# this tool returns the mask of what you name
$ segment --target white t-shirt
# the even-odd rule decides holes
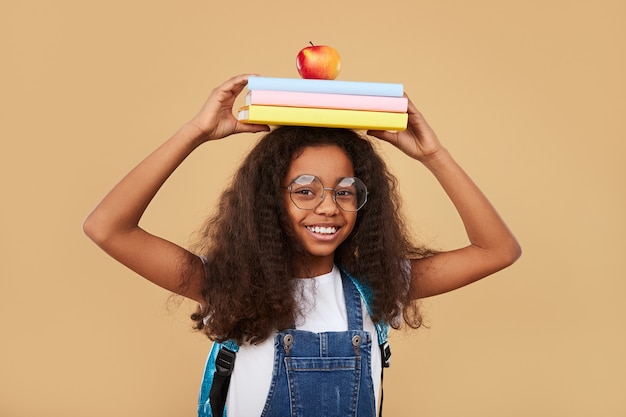
[[[272,336],[258,345],[242,345],[238,351],[229,388],[226,405],[229,417],[256,417],[260,416],[264,407],[272,380],[274,349],[274,340]],[[304,319],[296,324],[296,328],[317,333],[333,331],[348,331],[346,306],[340,272],[336,265],[330,273],[310,279],[302,279],[298,281],[302,288],[304,312]],[[362,300],[363,322],[364,330],[369,332],[372,336],[372,377],[376,402],[378,408],[381,368],[381,358],[375,326],[366,310],[365,306]]]

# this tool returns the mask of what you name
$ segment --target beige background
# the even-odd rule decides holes
[[[470,287],[424,302],[431,329],[393,335],[393,365],[385,377],[386,416],[626,416],[625,221],[626,2],[620,0],[428,1],[239,1],[3,1],[0,7],[1,214],[0,219],[0,417],[61,416],[194,416],[196,397],[209,341],[190,330],[188,304],[168,306],[168,295],[114,262],[83,236],[80,224],[89,211],[123,174],[194,114],[214,86],[233,74],[248,72],[296,78],[295,54],[310,41],[336,46],[343,58],[342,80],[402,82],[449,148],[490,197],[524,245],[524,256],[515,266]],[[210,208],[241,157],[256,139],[250,135],[206,145],[189,158],[157,197],[143,223],[149,230],[183,244]],[[417,234],[437,247],[452,248],[465,243],[460,222],[435,182],[423,168],[386,145],[380,148],[402,182],[407,212]]]

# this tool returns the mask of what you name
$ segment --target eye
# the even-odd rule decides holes
[[[311,200],[315,198],[317,194],[315,190],[311,188],[301,187],[297,187],[299,188],[293,188],[291,192],[293,197],[298,199],[301,200]]]
[[[337,198],[346,199],[352,199],[355,197],[356,193],[357,192],[353,189],[338,189],[337,191],[336,189],[336,194]]]
[[[293,193],[298,195],[307,196],[314,195],[314,191],[310,189],[298,189],[292,191]]]

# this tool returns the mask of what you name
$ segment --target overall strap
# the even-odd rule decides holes
[[[348,278],[345,274],[341,274],[347,317],[348,330],[363,330],[363,317],[361,300],[362,298],[358,289],[352,280]]]
[[[374,323],[377,332],[378,342],[381,349],[383,367],[390,367],[390,359],[391,353],[388,342],[389,324],[385,322]],[[373,293],[372,293],[371,288],[353,276],[342,268],[341,269],[342,275],[347,276],[353,283],[356,287],[364,301],[369,315],[372,316]]]
[[[379,323],[374,323],[378,337],[379,346],[381,353],[382,366],[381,373],[381,384],[380,397],[379,412],[378,416],[382,417],[383,405],[383,397],[384,393],[383,384],[384,368],[390,367],[390,362],[391,350],[388,342],[389,324],[384,322],[377,322]],[[373,294],[371,288],[341,268],[341,272],[343,276],[347,276],[353,283],[359,292],[365,303],[366,308],[371,318],[372,314]]]

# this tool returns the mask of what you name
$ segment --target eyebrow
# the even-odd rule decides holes
[[[298,178],[304,175],[309,175],[313,176],[319,180],[321,181],[324,186],[324,182],[316,175],[311,173],[305,172],[298,174],[289,181],[288,185],[292,183]],[[353,178],[357,176],[353,174],[353,175],[342,176],[338,176],[334,182],[336,186],[342,179],[347,178]]]

